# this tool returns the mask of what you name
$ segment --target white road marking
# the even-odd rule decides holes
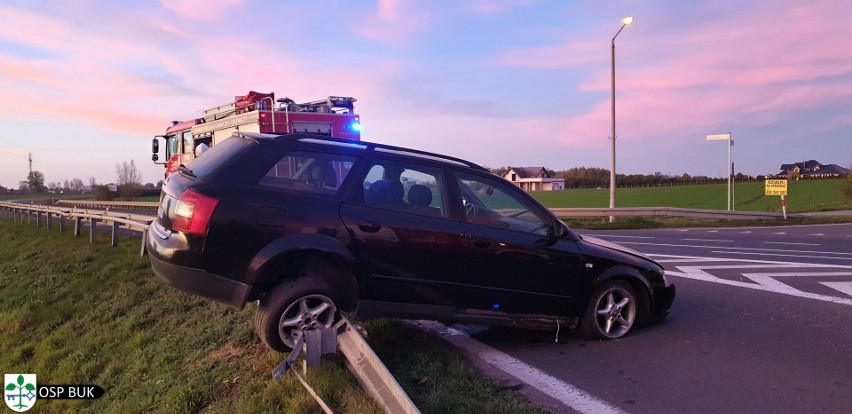
[[[797,289],[773,279],[769,280],[759,277],[775,275],[781,277],[796,276],[817,277],[828,276],[852,276],[852,266],[774,261],[765,260],[708,258],[694,256],[664,255],[651,255],[660,263],[695,263],[703,260],[707,262],[732,262],[732,264],[715,264],[704,266],[674,266],[678,271],[666,270],[666,275],[751,289],[760,290],[792,296],[819,300],[843,305],[852,306],[852,299],[806,292]],[[813,268],[844,269],[843,271],[821,272],[801,272],[751,273],[742,275],[760,284],[720,278],[712,275],[706,270],[770,269],[769,268],[783,269],[800,268],[815,269]],[[852,282],[819,282],[824,285],[852,296]],[[753,280],[756,275],[758,280]]]
[[[837,290],[851,297],[852,297],[852,282],[820,282],[821,284],[833,289]]]
[[[742,234],[750,234],[753,232],[749,231],[743,231],[738,233]]]
[[[799,292],[799,290],[794,288],[775,279],[777,277],[815,277],[838,276],[852,276],[852,272],[848,271],[846,272],[798,272],[776,273],[743,273],[743,276],[775,291],[789,294],[792,292]]]
[[[638,236],[622,235],[600,234],[587,234],[587,235],[595,237],[604,238],[608,237],[615,238],[625,238],[646,239],[653,239],[656,237],[650,236]]]
[[[782,242],[768,241],[764,241],[765,244],[769,244],[788,245],[804,245],[815,246],[819,246],[822,244],[818,243],[814,243],[794,242]]]
[[[793,257],[800,258],[814,258],[821,259],[844,260],[852,260],[852,257],[835,257],[825,256],[805,255],[801,255],[786,253],[767,253],[745,252],[717,251],[711,251],[711,253],[726,254],[742,255],[763,256]]]
[[[473,354],[477,357],[545,394],[582,413],[606,413],[621,414],[626,412],[576,387],[472,338],[465,333],[437,322],[427,321],[411,321],[415,325],[424,330],[438,334],[443,339],[457,347]]]
[[[716,233],[719,231],[717,230],[709,230],[705,232],[712,233]]]
[[[705,271],[699,266],[676,266],[680,272],[672,271],[666,271],[667,275],[734,286],[777,293],[797,297],[819,300],[843,305],[852,306],[852,299],[817,294],[801,291],[792,287],[773,280],[775,282],[768,285],[749,283],[719,278]],[[741,267],[734,265],[729,268],[736,269]]]
[[[770,234],[775,235],[786,235],[786,232],[773,232]]]
[[[731,243],[735,242],[733,241],[735,240],[712,239],[693,239],[689,238],[689,239],[686,238],[681,240],[686,241],[693,241],[710,242]]]
[[[814,234],[809,234],[809,236],[825,236],[825,234],[821,233],[812,233]]]
[[[682,247],[695,248],[718,249],[730,249],[740,251],[746,250],[751,251],[785,252],[794,253],[809,253],[831,255],[852,256],[852,253],[840,252],[819,251],[807,250],[772,249],[766,248],[729,247],[719,246],[705,246],[695,245],[673,244],[638,242],[631,242],[622,242],[619,244],[632,245],[645,245],[665,247]]]

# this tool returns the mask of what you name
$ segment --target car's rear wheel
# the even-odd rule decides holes
[[[286,352],[292,350],[306,330],[331,327],[336,319],[337,307],[334,292],[322,278],[315,275],[305,275],[296,279],[284,281],[271,291],[267,297],[262,301],[255,315],[255,329],[262,342],[272,349],[279,352]]]
[[[635,290],[630,284],[624,281],[612,281],[604,284],[597,289],[586,309],[585,313],[581,319],[577,329],[580,336],[590,339],[617,339],[627,334],[635,324],[638,306]]]

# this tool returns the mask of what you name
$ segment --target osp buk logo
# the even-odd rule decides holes
[[[4,374],[4,399],[8,407],[17,412],[24,412],[30,409],[34,404],[37,398],[37,374]]]

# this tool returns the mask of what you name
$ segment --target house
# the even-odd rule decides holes
[[[508,167],[508,171],[502,176],[523,190],[528,191],[556,191],[565,189],[565,182],[564,178],[552,178],[544,167]]]
[[[787,176],[791,173],[796,173],[803,178],[835,178],[845,176],[849,174],[850,170],[839,166],[835,164],[822,164],[815,160],[811,160],[803,162],[790,164],[782,164],[778,176]]]

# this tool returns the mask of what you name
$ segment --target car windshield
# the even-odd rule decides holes
[[[250,145],[251,141],[237,137],[230,137],[215,145],[190,162],[187,166],[195,176],[202,178],[208,177],[213,174],[230,160],[242,154]]]

